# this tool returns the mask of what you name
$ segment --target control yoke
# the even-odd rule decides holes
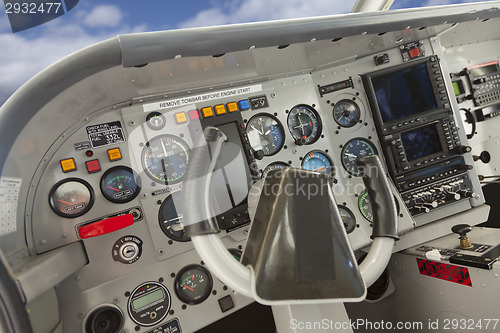
[[[200,256],[212,273],[234,290],[267,305],[360,301],[366,297],[366,288],[375,282],[388,264],[397,234],[397,218],[395,201],[384,170],[377,155],[360,158],[357,162],[372,202],[374,218],[371,249],[363,262],[358,266],[355,259],[327,177],[322,173],[292,168],[279,169],[270,171],[265,178],[254,185],[250,191],[259,193],[259,200],[255,212],[244,255],[241,264],[229,253],[216,233],[219,231],[211,210],[208,192],[213,171],[225,140],[225,135],[217,128],[208,126],[191,155],[183,186],[183,203],[200,202],[199,208],[187,207],[183,208],[185,229]]]

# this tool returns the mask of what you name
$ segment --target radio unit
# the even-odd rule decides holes
[[[394,176],[398,176],[407,172],[454,157],[458,154],[462,154],[468,151],[469,148],[460,146],[460,141],[453,117],[447,117],[427,123],[421,126],[416,127],[384,136],[382,141],[387,160],[391,168],[391,172]]]
[[[500,100],[500,69],[498,60],[469,67],[466,70],[471,86],[472,93],[475,106],[482,106],[496,102]]]
[[[363,76],[363,80],[379,137],[390,174],[412,215],[419,215],[463,199],[468,199],[473,192],[468,172],[471,168],[465,161],[462,155],[471,151],[470,147],[462,145],[445,86],[444,79],[436,55],[401,65],[367,74]]]

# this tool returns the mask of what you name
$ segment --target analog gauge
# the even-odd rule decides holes
[[[142,153],[142,161],[143,167],[147,176],[156,182],[171,185],[181,181],[185,173],[189,155],[189,147],[185,141],[178,137],[173,135],[165,134],[156,137],[147,142]]]
[[[373,223],[373,213],[371,204],[369,196],[367,191],[363,190],[360,194],[358,198],[358,206],[361,213],[363,217],[371,223]]]
[[[357,124],[360,118],[360,109],[357,103],[351,100],[347,99],[343,99],[336,103],[333,108],[333,116],[338,125],[342,127],[351,127]]]
[[[152,112],[147,115],[146,119],[146,123],[148,127],[154,130],[159,130],[163,129],[166,123],[165,117],[164,117],[162,113],[158,112]]]
[[[334,176],[334,168],[333,163],[326,153],[321,151],[315,150],[308,153],[303,159],[302,164],[302,168],[308,170],[313,171],[317,171],[325,174],[332,179]]]
[[[317,112],[311,106],[305,105],[297,105],[291,109],[288,115],[288,127],[295,142],[298,145],[310,144],[318,140],[321,134],[322,127],[320,118]]]
[[[352,175],[356,176],[360,176],[361,173],[357,165],[357,159],[361,157],[373,155],[377,154],[375,146],[369,141],[365,139],[360,138],[356,138],[351,140],[346,143],[342,150],[342,163],[345,169]]]
[[[265,178],[265,177],[269,171],[276,169],[278,169],[287,167],[291,166],[287,163],[278,161],[276,162],[274,162],[266,166],[262,173],[264,175],[261,177]]]
[[[284,138],[285,136],[283,128],[281,124],[277,118],[271,115],[263,114],[258,114],[249,119],[247,126],[247,133],[251,147],[256,151],[261,150],[264,152],[264,156],[270,156],[276,154],[282,147],[284,143]]]
[[[180,300],[188,304],[192,305],[201,303],[208,298],[211,292],[213,284],[211,274],[203,267],[199,265],[191,265],[185,267],[180,271],[178,273],[175,280],[175,291]]]
[[[182,223],[183,221],[183,216],[177,212],[175,203],[179,203],[181,199],[180,196],[180,192],[175,192],[169,196],[165,199],[160,207],[159,214],[159,224],[161,229],[165,234],[167,236],[173,240],[177,241],[184,242],[190,241],[190,239],[186,234]]]
[[[133,172],[131,168],[124,166],[116,166],[106,171],[101,179],[100,188],[105,198],[114,203],[125,203],[134,199],[140,191],[139,180],[138,176]]]
[[[351,210],[344,206],[340,205],[338,207],[340,215],[347,233],[348,234],[352,233],[355,230],[356,226],[356,222],[355,217]]]
[[[90,210],[94,202],[94,192],[91,186],[83,180],[76,178],[70,178],[58,182],[54,185],[49,194],[49,204],[53,211],[60,216],[69,218],[73,218],[81,216]]]

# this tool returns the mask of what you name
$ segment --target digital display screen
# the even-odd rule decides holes
[[[162,290],[158,288],[158,289],[150,293],[138,298],[133,300],[132,303],[134,310],[137,310],[143,308],[143,307],[156,302],[164,298],[164,294]]]
[[[401,138],[406,155],[407,161],[412,161],[429,156],[442,151],[442,148],[436,124],[432,124],[402,133]]]
[[[371,77],[374,92],[383,122],[386,123],[412,116],[437,108],[437,104],[425,62],[416,66],[378,76]]]
[[[492,64],[487,66],[470,69],[470,74],[475,78],[490,74],[497,72],[496,64]]]

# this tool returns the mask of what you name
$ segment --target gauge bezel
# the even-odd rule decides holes
[[[363,141],[369,145],[371,147],[372,147],[374,152],[373,155],[378,155],[378,151],[376,147],[373,142],[368,139],[361,137],[357,137],[347,141],[342,147],[341,154],[341,161],[344,168],[351,176],[359,177],[360,176],[360,172],[358,171],[357,173],[352,170],[346,166],[345,159],[344,159],[346,147],[348,146],[348,144],[356,140]],[[368,155],[366,156],[370,156],[372,155]]]
[[[340,212],[342,210],[346,211],[350,216],[354,222],[354,225],[351,230],[345,228],[347,234],[349,234],[355,231],[357,225],[356,222],[356,217],[352,211],[351,209],[344,205],[337,205],[341,218],[342,216],[342,214]],[[345,224],[343,220],[342,221],[344,224],[344,228],[345,226]]]
[[[282,137],[282,141],[280,145],[273,153],[269,154],[264,153],[264,156],[271,156],[275,155],[279,152],[280,152],[284,145],[286,136],[284,128],[280,120],[275,116],[271,114],[265,113],[259,113],[255,115],[254,115],[250,118],[248,120],[246,124],[246,131],[248,136],[248,127],[252,119],[259,117],[265,117],[273,119],[276,122],[279,129]],[[253,147],[251,148],[255,150]]]
[[[165,228],[162,216],[162,211],[164,206],[169,199],[175,201],[173,197],[175,195],[180,195],[178,191],[177,192],[173,192],[168,195],[162,202],[158,211],[158,221],[160,228],[165,235],[166,236],[171,239],[175,241],[182,242],[188,242],[192,239],[188,236],[185,237],[187,238],[180,238],[164,230],[167,228]],[[176,210],[177,212],[177,207]]]
[[[366,220],[370,223],[373,223],[373,207],[372,209],[370,198],[367,190],[365,188],[358,196],[358,207],[361,214],[364,218]],[[370,211],[371,209],[370,215],[371,213],[371,219],[368,218],[366,212],[361,209],[361,204],[363,200],[363,202],[368,198],[370,206]]]
[[[146,123],[149,128],[153,130],[160,130],[164,128],[166,124],[166,119],[164,115],[160,112],[156,111],[152,112],[150,112],[146,117]],[[154,117],[158,117],[162,119],[163,123],[159,126],[155,126],[150,123],[151,118],[153,118]]]
[[[189,152],[191,148],[185,140],[179,136],[171,134],[161,134],[152,138],[145,144],[141,153],[141,162],[143,170],[147,177],[157,183],[162,184],[168,185],[168,186],[176,184],[182,181],[186,172],[182,176],[175,180],[170,181],[168,180],[161,180],[153,176],[153,175],[149,169],[146,165],[145,160],[145,154],[148,149],[150,149],[150,145],[149,145],[151,141],[158,140],[163,137],[170,137],[174,139],[178,144],[182,146],[184,151],[186,154],[186,165],[189,160]],[[164,157],[167,158],[169,157]]]
[[[349,128],[353,127],[358,124],[360,119],[361,119],[361,109],[358,103],[352,99],[344,98],[338,101],[333,105],[332,114],[334,120],[340,127],[345,128]],[[346,103],[344,102],[348,102],[351,104],[355,106],[357,116],[355,122],[348,126],[341,124],[338,120],[335,114],[335,111],[339,103]]]
[[[199,304],[206,300],[210,296],[213,289],[213,279],[210,272],[204,267],[200,265],[196,264],[192,264],[184,267],[177,273],[174,282],[174,290],[178,298],[183,302],[190,305],[194,305]],[[184,273],[191,269],[197,269],[203,272],[207,278],[210,287],[206,293],[200,298],[196,300],[190,300],[185,298],[182,293],[183,293],[182,289],[180,286],[179,281]]]
[[[313,150],[309,151],[308,153],[304,155],[301,162],[301,166],[304,170],[315,171],[315,170],[304,169],[304,164],[308,155],[311,154],[318,153],[322,155],[327,159],[330,164],[331,168],[331,170],[330,174],[323,173],[327,176],[332,179],[335,178],[335,166],[332,159],[328,154],[327,152],[322,150],[316,149]],[[322,171],[317,171],[320,172]]]
[[[105,172],[101,178],[100,183],[100,188],[101,192],[106,199],[114,203],[127,203],[131,201],[136,198],[139,193],[141,189],[140,179],[136,173],[131,168],[126,166],[121,165],[119,166],[115,166],[109,169]],[[116,199],[111,196],[109,196],[106,192],[103,187],[104,185],[104,180],[110,173],[120,169],[123,170],[127,171],[131,173],[137,187],[135,192],[132,196],[127,198],[126,200],[122,200]]]
[[[130,295],[128,299],[127,306],[128,313],[130,318],[136,323],[142,326],[150,327],[155,325],[163,320],[167,316],[172,305],[172,300],[171,295],[169,291],[166,286],[161,283],[154,281],[151,281],[142,283],[136,287]],[[162,289],[165,294],[164,302],[168,302],[168,307],[166,307],[166,311],[160,316],[159,316],[153,321],[149,323],[141,322],[134,313],[138,313],[143,311],[146,309],[141,308],[141,311],[137,311],[132,308],[133,304],[132,303],[135,299],[134,297],[138,291],[148,285],[155,285]],[[148,310],[151,305],[151,303],[146,305],[149,307],[147,308]]]
[[[262,170],[262,178],[266,177],[264,176],[272,169],[269,169],[271,166],[278,165],[278,164],[283,165],[283,168],[292,166],[289,163],[281,161],[276,161],[271,163],[270,163],[263,169]]]
[[[288,113],[287,118],[287,126],[289,131],[291,135],[294,140],[299,140],[303,139],[301,137],[297,138],[294,134],[294,132],[290,127],[290,118],[292,114],[293,114],[295,109],[302,107],[313,113],[316,118],[317,122],[317,130],[315,135],[313,139],[310,141],[305,142],[304,145],[309,145],[314,143],[319,140],[322,134],[322,121],[320,116],[318,112],[314,107],[306,104],[298,104],[291,108]]]
[[[70,178],[63,179],[57,182],[51,189],[49,193],[49,205],[54,213],[62,217],[69,218],[74,218],[79,217],[87,213],[92,207],[95,201],[95,193],[92,187],[89,183],[82,179],[74,177]],[[90,196],[89,202],[85,208],[81,211],[75,214],[67,214],[56,209],[54,205],[55,205],[54,200],[54,195],[57,189],[62,185],[68,182],[72,182],[72,181],[81,183],[88,189]]]

